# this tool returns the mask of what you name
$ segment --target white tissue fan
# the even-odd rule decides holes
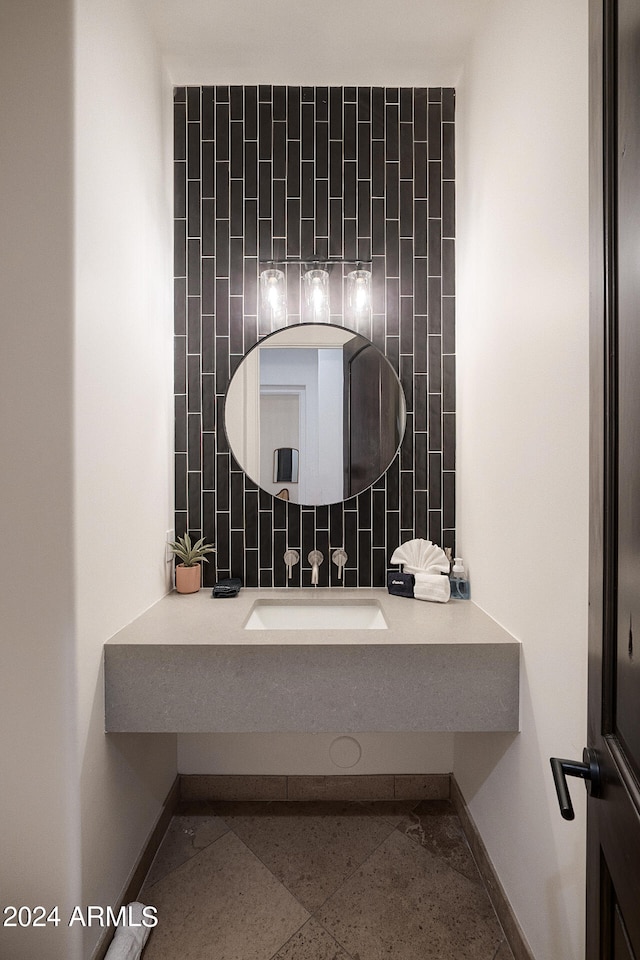
[[[405,572],[410,573],[428,572],[433,573],[449,573],[450,564],[443,550],[429,540],[421,539],[415,539],[402,544],[394,551],[390,563],[395,564],[402,564]]]

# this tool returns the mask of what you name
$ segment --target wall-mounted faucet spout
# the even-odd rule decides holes
[[[308,555],[308,561],[311,565],[312,569],[311,578],[311,582],[312,586],[318,586],[318,577],[319,567],[323,561],[323,554],[317,550],[313,550]]]

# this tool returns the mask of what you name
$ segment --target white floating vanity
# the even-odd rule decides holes
[[[105,644],[105,727],[107,732],[231,732],[518,731],[519,721],[519,674],[520,644],[471,602],[428,603],[392,596],[382,589],[244,590],[234,599],[212,599],[210,588],[193,595],[169,594]],[[312,609],[313,629],[298,624]],[[376,627],[362,625],[362,615],[376,621]],[[276,628],[269,619],[276,610]]]

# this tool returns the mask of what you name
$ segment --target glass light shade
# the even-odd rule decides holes
[[[304,280],[305,302],[311,322],[329,322],[330,316],[329,291],[329,275],[327,271],[320,269],[311,269],[304,274]]]
[[[350,314],[356,318],[364,318],[370,315],[371,307],[371,274],[368,270],[358,269],[347,274],[347,302]]]
[[[260,272],[261,303],[264,316],[268,317],[272,320],[283,320],[286,313],[286,289],[284,272],[278,269],[272,268]]]

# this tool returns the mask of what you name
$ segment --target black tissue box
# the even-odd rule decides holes
[[[414,594],[414,589],[415,579],[414,575],[409,573],[392,572],[387,574],[387,588],[389,593],[394,595],[413,598]]]
[[[234,597],[238,595],[242,586],[242,582],[240,578],[231,578],[218,581],[214,586],[212,592],[212,598],[219,598]]]

